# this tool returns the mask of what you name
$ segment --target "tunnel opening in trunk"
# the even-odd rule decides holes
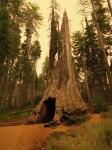
[[[50,122],[54,117],[55,113],[55,106],[56,98],[52,98],[50,97],[45,101],[43,103],[43,109],[42,118],[41,122],[44,123]]]

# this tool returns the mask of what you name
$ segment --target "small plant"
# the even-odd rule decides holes
[[[59,132],[53,132],[48,139],[46,147],[46,150],[74,150],[73,138],[66,133],[61,131]]]
[[[67,114],[63,114],[61,118],[61,121],[67,123],[65,124],[70,126],[71,125],[79,125],[83,123],[85,121],[91,118],[89,117],[91,116],[82,115],[78,115],[70,114],[72,115]]]
[[[98,134],[98,140],[100,144],[103,143],[104,147],[111,148],[112,146],[112,123],[110,119],[104,119],[101,125],[100,124],[101,127],[100,132]]]
[[[107,146],[110,146],[108,147],[112,146],[112,129],[106,130],[108,129],[104,130],[105,139]]]
[[[110,104],[108,112],[102,112],[101,114],[101,118],[104,119],[111,119],[112,117],[112,106]]]
[[[68,131],[67,133],[63,132],[53,132],[50,136],[47,142],[46,143],[46,149],[44,150],[112,150],[112,123],[111,118],[105,119],[107,118],[103,119],[99,122],[96,124],[94,124],[90,122],[86,122],[79,128],[75,127],[77,126],[72,126]]]
[[[93,112],[95,113],[106,112],[109,110],[109,103],[104,100],[101,96],[99,96],[95,98],[94,103],[94,108]]]
[[[22,119],[24,119],[30,116],[31,111],[30,110],[26,111],[20,110],[6,110],[8,111],[4,111],[0,112],[0,122],[9,122],[18,121]]]
[[[50,135],[50,139],[53,138],[58,139],[56,140],[60,140],[61,137],[68,135],[68,134],[62,131],[57,132],[55,131]]]

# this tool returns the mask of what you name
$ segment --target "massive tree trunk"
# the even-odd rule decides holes
[[[57,62],[54,62],[54,67],[51,69],[49,69],[48,77],[47,82],[47,87],[45,91],[44,95],[41,101],[38,106],[34,109],[30,118],[29,119],[30,122],[35,123],[33,122],[38,122],[43,123],[51,121],[53,118],[56,119],[60,117],[62,113],[63,110],[68,113],[76,113],[77,110],[81,112],[85,112],[87,109],[87,107],[82,98],[79,92],[78,88],[74,74],[74,71],[72,61],[71,47],[70,40],[69,29],[68,24],[68,20],[66,12],[64,12],[64,16],[63,17],[61,30],[62,40],[62,52],[60,55],[60,57]]]

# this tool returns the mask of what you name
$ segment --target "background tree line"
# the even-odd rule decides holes
[[[59,17],[60,19],[59,10],[60,6],[58,4],[56,0],[51,0],[50,29],[50,45],[49,56],[46,57],[42,68],[42,72],[37,78],[36,69],[36,61],[40,58],[41,54],[41,46],[38,40],[38,27],[41,25],[43,17],[39,12],[39,5],[31,3],[26,3],[22,0],[2,0],[0,3],[0,110],[4,107],[9,107],[13,105],[19,108],[23,107],[28,102],[33,105],[33,101],[38,94],[43,94],[47,83],[47,77],[48,69],[53,67],[56,61],[61,55],[62,46],[61,43],[61,38],[59,26]],[[72,42],[73,56],[74,70],[78,85],[80,91],[84,100],[87,102],[91,103],[100,96],[103,99],[107,101],[112,101],[112,35],[112,9],[110,0],[79,0],[80,9],[78,13],[82,16],[82,25],[81,30],[77,31],[73,33],[71,38]],[[33,41],[34,36],[36,36],[37,41]],[[58,50],[58,56],[54,57]],[[24,30],[24,34],[22,37],[23,32]]]
[[[12,104],[20,108],[28,101],[32,104],[33,104],[33,100],[36,95],[37,91],[36,82],[37,82],[36,69],[36,63],[37,59],[39,59],[41,55],[41,48],[40,44],[38,40],[38,30],[39,25],[41,25],[43,17],[42,16],[39,12],[39,7],[37,4],[31,3],[27,3],[26,4],[24,0],[1,0],[0,3],[0,110],[4,107],[10,107]],[[32,40],[34,35],[35,35],[37,40],[35,41]]]
[[[112,101],[112,16],[111,9],[112,11],[111,2],[108,0],[80,0],[79,2],[80,8],[80,12],[82,16],[82,30],[75,32],[72,36],[72,40],[73,56],[75,73],[76,75],[79,87],[84,98],[87,102],[92,102],[99,97],[107,101]]]

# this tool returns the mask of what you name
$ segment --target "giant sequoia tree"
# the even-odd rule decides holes
[[[69,32],[68,19],[66,11],[65,10],[63,17],[61,29],[62,45],[62,51],[58,60],[54,59],[56,54],[56,49],[52,49],[53,52],[54,50],[54,53],[52,61],[52,67],[49,68],[47,83],[47,86],[43,97],[41,101],[38,106],[34,109],[30,118],[29,117],[29,122],[48,122],[52,120],[53,118],[56,119],[61,115],[62,111],[64,111],[68,113],[76,113],[77,110],[81,112],[87,110],[86,104],[84,102],[79,92],[75,78],[74,73],[72,61],[71,49],[70,38]]]

